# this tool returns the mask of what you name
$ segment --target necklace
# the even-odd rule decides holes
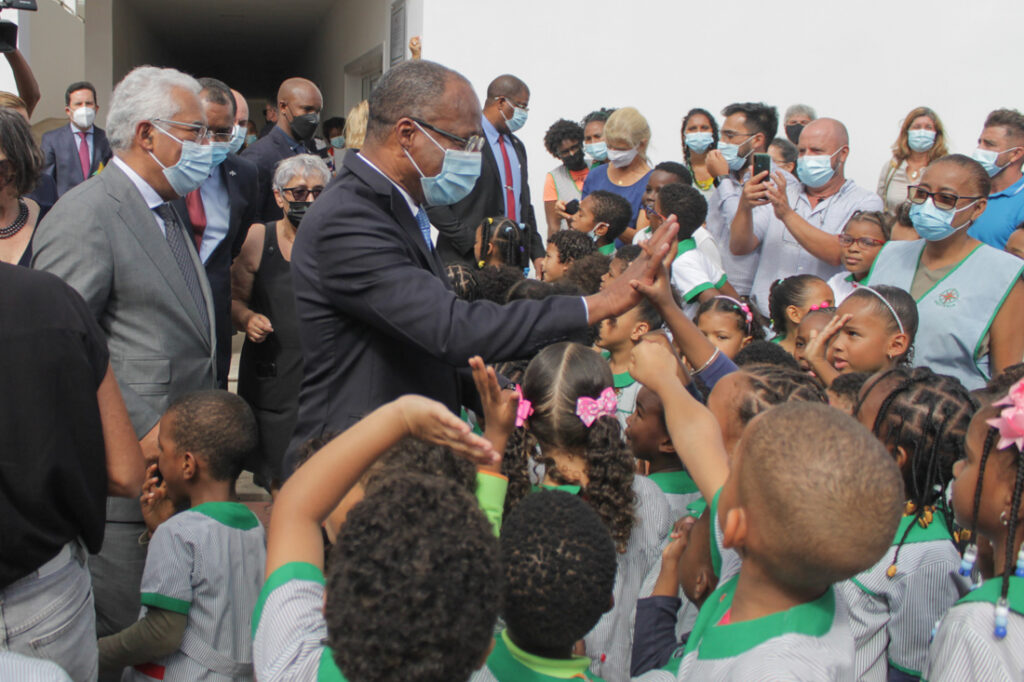
[[[26,203],[20,198],[18,198],[19,210],[18,214],[14,221],[10,224],[0,228],[0,239],[8,239],[15,235],[24,227],[27,222],[29,210]]]

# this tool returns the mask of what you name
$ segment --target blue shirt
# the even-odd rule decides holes
[[[226,237],[229,229],[230,207],[229,193],[222,176],[222,170],[219,165],[201,186],[200,193],[206,218],[206,226],[204,230],[199,254],[201,261],[205,264],[213,252]]]
[[[998,249],[1004,250],[1008,238],[1018,225],[1024,222],[1024,176],[1014,184],[1002,191],[989,196],[987,206],[984,212],[968,230],[969,235]]]
[[[632,185],[626,186],[617,185],[608,178],[608,170],[609,164],[604,164],[591,170],[586,179],[582,191],[582,197],[585,198],[592,192],[600,190],[609,191],[625,198],[629,201],[632,209],[632,216],[628,227],[635,227],[648,179],[652,171],[648,171],[642,178]]]
[[[511,217],[510,208],[507,204],[507,189],[509,182],[506,177],[504,161],[499,140],[503,137],[505,141],[505,148],[512,172],[512,185],[515,204],[514,208],[515,220],[520,223],[522,219],[519,211],[522,186],[522,174],[518,156],[512,143],[509,135],[501,134],[490,122],[486,117],[482,117],[482,126],[487,140],[495,159],[502,187],[502,197],[505,204],[505,215]]]

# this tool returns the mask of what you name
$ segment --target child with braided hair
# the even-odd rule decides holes
[[[521,270],[524,274],[528,271],[530,263],[528,255],[529,238],[526,227],[502,216],[486,218],[477,229],[474,246],[474,253],[478,267],[482,269],[487,266],[509,266]]]
[[[905,514],[886,554],[873,567],[837,586],[849,604],[856,647],[856,677],[867,681],[919,679],[925,663],[929,637],[935,622],[954,604],[967,585],[956,577],[961,560],[954,543],[953,523],[943,494],[952,478],[953,464],[964,455],[963,441],[975,407],[973,399],[955,378],[935,374],[927,368],[898,368],[885,373],[866,385],[854,415],[875,434],[895,459],[903,475],[906,498]]]
[[[621,424],[616,416],[616,403],[611,368],[601,356],[583,345],[561,342],[544,348],[530,363],[524,376],[515,427],[505,449],[502,471],[509,479],[505,510],[510,511],[532,490],[557,489],[579,495],[596,511],[609,530],[617,550],[617,572],[614,589],[614,605],[585,637],[586,653],[592,660],[591,672],[610,681],[628,680],[634,610],[647,576],[659,566],[663,542],[669,535],[673,522],[666,499],[654,482],[634,474],[635,462],[623,440]]]
[[[1003,398],[979,411],[971,421],[966,440],[966,456],[955,464],[952,499],[957,521],[971,530],[961,574],[970,575],[976,555],[976,533],[990,542],[993,549],[994,575],[957,602],[942,618],[929,650],[923,676],[934,682],[1020,680],[1024,664],[1024,506],[1024,381],[1018,381]]]

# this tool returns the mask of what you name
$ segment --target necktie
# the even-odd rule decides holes
[[[501,153],[503,159],[506,185],[505,186],[506,196],[505,200],[506,204],[506,215],[511,221],[516,221],[516,211],[514,190],[514,186],[510,161],[504,141],[504,136],[499,136],[499,144]]]
[[[185,200],[190,220],[193,230],[193,237],[198,252],[201,248],[203,236],[207,223],[205,212],[200,189],[196,189],[186,195]]]
[[[78,152],[83,175],[83,179],[88,179],[90,174],[91,161],[89,151],[87,140],[87,136],[85,132],[79,132],[80,140]]]
[[[416,219],[423,237],[428,247],[428,249],[432,251],[434,247],[431,239],[430,224],[426,211],[421,207],[416,215]]]
[[[168,244],[176,262],[183,276],[186,286],[198,309],[205,328],[209,329],[209,318],[198,274],[189,252],[189,247],[184,236],[184,228],[170,205],[164,203],[155,210],[165,223],[165,234]]]

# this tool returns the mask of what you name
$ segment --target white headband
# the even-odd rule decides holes
[[[856,291],[865,291],[869,292],[878,298],[889,310],[897,323],[900,333],[906,333],[900,317],[894,308],[884,296],[876,290],[869,286],[863,285],[865,286],[858,286]]]

